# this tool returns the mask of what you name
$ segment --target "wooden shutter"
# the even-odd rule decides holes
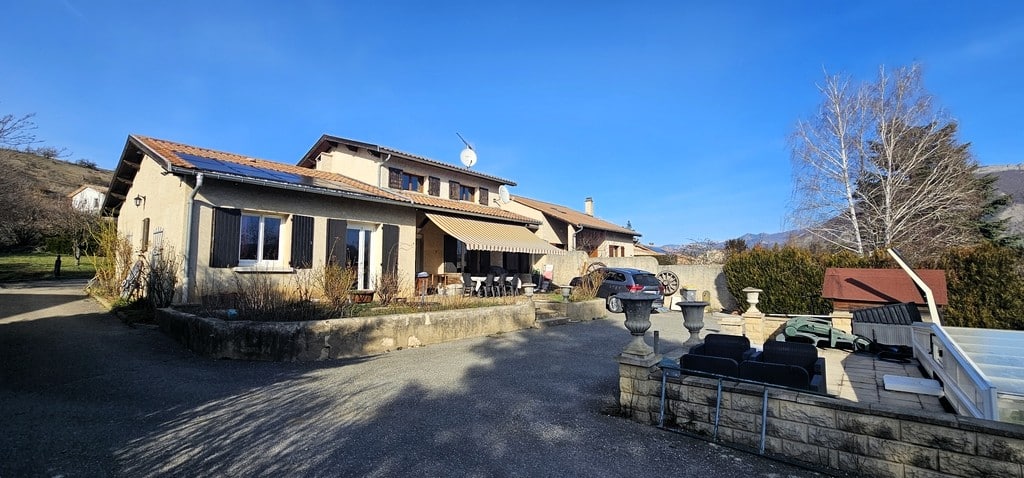
[[[313,217],[294,215],[291,219],[292,232],[291,239],[291,256],[290,265],[295,268],[300,269],[306,269],[311,268],[312,263],[314,221]]]
[[[482,188],[479,188],[479,203],[482,205],[488,205],[489,197],[489,193],[488,189],[484,188],[480,187]]]
[[[346,257],[347,221],[338,219],[328,219],[327,237],[326,242],[327,249],[326,264],[329,265],[334,264],[345,268]]]
[[[459,261],[458,252],[458,239],[446,234],[444,235],[443,254],[443,261],[445,264],[445,273],[451,272],[455,272],[456,265]],[[450,268],[453,270],[448,270]]]
[[[388,187],[394,189],[401,189],[402,185],[402,169],[396,168],[389,168],[389,178]]]
[[[241,209],[216,208],[214,209],[211,245],[210,267],[219,268],[234,267],[238,265],[239,251]]]
[[[460,191],[460,183],[451,179],[449,182],[449,199],[458,200]]]
[[[142,224],[142,233],[141,248],[140,250],[144,252],[148,250],[149,240],[150,218],[144,218]]]
[[[393,273],[398,271],[398,260],[400,244],[399,239],[399,226],[386,224],[383,227],[383,236],[382,240],[383,246],[381,270],[386,273]]]
[[[434,196],[440,196],[440,184],[441,182],[440,178],[431,176],[428,181],[428,194]]]

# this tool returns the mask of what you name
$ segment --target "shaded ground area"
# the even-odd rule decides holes
[[[617,353],[629,340],[621,317],[406,350],[358,360],[311,363],[260,363],[207,360],[193,356],[151,327],[127,327],[80,293],[81,284],[52,283],[4,284],[0,291],[0,409],[5,423],[0,438],[0,476],[282,476],[622,476],[636,474],[655,476],[814,476],[810,472],[600,413],[614,404],[617,391]],[[655,321],[681,320],[678,314],[661,314]],[[662,335],[662,342],[681,342],[686,338]]]

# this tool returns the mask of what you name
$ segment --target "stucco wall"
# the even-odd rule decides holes
[[[327,255],[326,231],[329,218],[345,219],[351,227],[357,224],[371,228],[371,265],[374,277],[381,272],[383,236],[382,224],[393,224],[399,226],[399,270],[405,280],[402,295],[411,295],[414,288],[415,266],[415,213],[412,208],[290,191],[276,190],[213,180],[208,180],[197,197],[198,224],[194,259],[199,279],[231,285],[237,273],[230,268],[208,268],[213,236],[213,213],[215,207],[239,208],[244,212],[278,214],[285,218],[281,232],[281,267],[286,267],[290,256],[291,225],[290,216],[296,214],[314,217],[313,267],[323,266]],[[271,279],[286,286],[293,278],[288,274],[272,274]]]
[[[301,322],[267,322],[233,321],[200,317],[170,309],[157,310],[156,318],[161,330],[194,352],[207,357],[252,360],[293,361],[310,361],[371,355],[407,348],[518,330],[533,327],[535,322],[535,309],[531,301],[513,305],[396,315]]]

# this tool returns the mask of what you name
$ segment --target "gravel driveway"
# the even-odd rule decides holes
[[[0,283],[0,410],[4,418],[0,440],[0,477],[41,476],[616,476],[817,476],[811,472],[601,413],[614,408],[617,391],[617,354],[629,340],[621,317],[461,341],[352,360],[311,363],[264,363],[210,360],[192,355],[150,326],[127,327],[82,293],[81,282]],[[685,337],[670,337],[671,321],[680,321],[678,313],[653,315],[656,329],[664,322],[662,342],[681,342]]]

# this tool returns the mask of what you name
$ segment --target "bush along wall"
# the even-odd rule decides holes
[[[741,302],[742,310],[748,308],[742,288],[754,287],[765,291],[760,296],[758,309],[768,314],[827,314],[832,312],[832,302],[821,298],[822,286],[825,269],[831,267],[892,267],[896,265],[878,256],[864,258],[847,252],[833,253],[815,253],[805,249],[788,245],[783,247],[763,248],[758,247],[731,255],[723,268],[729,292]]]
[[[1017,248],[993,245],[988,243],[971,248],[960,248],[951,250],[942,255],[941,266],[946,272],[949,303],[943,318],[943,325],[971,327],[1024,330],[1024,254]]]
[[[791,246],[770,248],[756,248],[731,255],[723,268],[729,292],[740,301],[743,309],[748,308],[742,288],[755,287],[764,290],[757,307],[763,312],[771,314],[826,314],[831,312],[832,303],[820,298],[825,268],[833,267],[860,268],[893,268],[898,266],[885,254],[861,257],[848,253],[817,253]],[[944,310],[943,324],[954,326],[1024,330],[1024,250],[1010,246],[1002,246],[985,243],[973,247],[953,249],[944,253],[937,263],[913,265],[917,267],[933,267],[945,270],[949,304]]]

